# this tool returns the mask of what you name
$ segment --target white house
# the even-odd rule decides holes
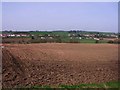
[[[101,40],[98,38],[94,38],[94,40]]]
[[[19,33],[18,35],[17,33],[16,37],[20,37]]]
[[[41,37],[41,39],[45,39],[45,37]]]

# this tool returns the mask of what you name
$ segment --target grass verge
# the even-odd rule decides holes
[[[104,88],[105,90],[111,90],[111,89],[113,90],[114,89],[115,90],[115,87],[117,90],[120,90],[120,82],[114,81],[114,82],[99,83],[100,84],[92,83],[92,84],[80,84],[80,85],[60,85],[57,88],[61,88],[61,89],[67,89],[68,90],[68,89],[77,89],[77,88],[79,89],[79,88],[81,88],[80,90],[82,90],[82,87],[84,89],[84,88],[89,88],[89,90],[92,90],[90,88]],[[54,88],[54,87],[51,87],[51,86],[32,86],[31,88],[36,88],[36,89],[43,88],[48,90],[52,90],[52,88]],[[56,88],[56,87],[55,88]]]

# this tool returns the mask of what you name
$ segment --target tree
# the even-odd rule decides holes
[[[99,43],[99,39],[98,41],[97,39],[95,43]]]

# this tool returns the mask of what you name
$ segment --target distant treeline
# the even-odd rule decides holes
[[[3,37],[3,38],[2,42],[5,43],[120,43],[119,39],[118,39],[120,35],[120,33],[102,32],[94,32],[84,31],[73,30],[69,31],[27,31],[29,32],[25,31],[3,31],[2,34],[6,34],[7,35],[12,34],[10,35],[15,34],[15,35],[18,34],[16,35],[21,34],[26,35],[28,36],[22,36],[24,37],[20,36],[21,37],[11,36]],[[103,39],[106,38],[105,40]],[[107,39],[108,37],[108,41]],[[115,40],[112,40],[113,39]]]
[[[60,31],[56,30],[58,31],[38,31],[39,30],[33,31],[14,31],[10,30],[8,31],[6,30],[1,32],[0,30],[0,33],[7,34],[9,33],[14,34],[18,34],[22,33],[26,34],[37,33],[45,33],[46,32],[46,33],[59,32],[65,32],[72,33],[76,33],[89,34],[98,34],[96,33],[103,34],[120,34],[120,33],[108,32],[104,32],[92,31],[88,31],[76,30],[64,31],[60,30],[62,31],[58,30]]]

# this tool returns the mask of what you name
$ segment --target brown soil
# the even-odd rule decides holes
[[[114,81],[118,80],[118,46],[113,44],[69,44],[61,43],[63,44],[53,43],[47,43],[45,44],[18,44],[8,45],[2,50],[3,54],[2,58],[3,66],[3,70],[2,74],[3,78],[3,87],[15,87],[28,86],[41,85],[39,86],[46,85],[50,85],[54,87],[55,87],[62,84],[67,85],[76,85],[82,83],[96,83],[103,82]]]

